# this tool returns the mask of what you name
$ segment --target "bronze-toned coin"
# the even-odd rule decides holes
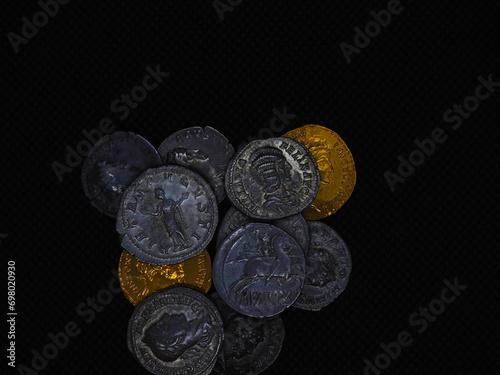
[[[338,211],[343,204],[348,200],[352,193],[356,182],[356,174],[355,165],[352,154],[346,144],[338,134],[328,128],[318,125],[306,125],[290,131],[282,136],[287,137],[300,142],[306,146],[312,154],[316,161],[320,172],[320,185],[318,193],[311,206],[303,211],[304,217],[309,220],[315,220],[324,218]]]
[[[212,279],[211,270],[211,261],[207,250],[203,250],[201,254],[177,264],[165,265],[153,265],[139,261],[124,249],[120,258],[118,270],[119,277],[122,290],[127,299],[135,306],[145,298],[154,293],[165,289],[172,286],[187,286],[198,290],[207,293],[211,286]]]

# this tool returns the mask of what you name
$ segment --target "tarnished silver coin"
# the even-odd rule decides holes
[[[116,229],[121,236],[121,245],[140,261],[155,264],[175,264],[197,255],[205,248],[213,237],[218,220],[218,214],[217,201],[213,192],[204,179],[194,172],[186,168],[178,166],[161,166],[163,167],[149,169],[138,177],[125,191],[117,217]]]
[[[191,127],[176,132],[164,140],[158,149],[159,153],[164,163],[184,166],[198,173],[205,178],[214,191],[219,202],[223,200],[225,196],[224,179],[226,170],[230,160],[234,153],[234,149],[225,136],[215,129],[209,126],[203,127]]]
[[[282,230],[272,225],[263,223],[250,223],[237,229],[222,242],[217,251],[213,264],[213,279],[215,288],[221,297],[231,308],[245,315],[256,317],[266,317],[278,314],[293,303],[297,298],[304,283],[305,271],[305,259],[303,251],[294,239]]]
[[[176,287],[151,295],[141,302],[135,309],[130,320],[128,334],[128,340],[130,348],[141,365],[155,375],[165,374],[170,375],[187,374],[200,375],[209,374],[215,364],[218,352],[223,341],[223,323],[219,312],[212,302],[200,292],[185,287]]]
[[[124,191],[136,177],[150,167],[156,167],[162,164],[160,156],[156,150],[147,140],[135,133],[118,131],[103,137],[91,149],[83,165],[81,177],[84,191],[93,206],[108,216],[115,217]]]
[[[296,214],[285,218],[269,221],[268,223],[278,227],[294,238],[300,246],[304,252],[304,254],[307,254],[310,240],[309,232],[309,228],[305,219],[301,214]],[[239,227],[257,220],[250,217],[244,214],[231,206],[222,220],[217,233],[217,247],[230,234]]]
[[[243,148],[231,162],[226,173],[226,189],[228,197],[237,209],[254,218],[268,220],[281,218],[299,213],[309,206],[316,196],[320,182],[319,172],[316,161],[306,147],[300,143],[289,138],[269,138],[271,139],[253,141]]]
[[[274,363],[280,353],[285,335],[285,330],[281,317],[278,315],[266,318],[256,318],[243,315],[235,311],[225,304],[217,293],[214,293],[209,296],[219,310],[221,314],[224,325],[224,340],[220,350],[214,370],[218,373],[224,375],[255,375],[264,371]]]
[[[306,258],[306,276],[304,286],[300,295],[293,306],[303,309],[317,311],[334,301],[345,289],[348,283],[352,267],[350,251],[347,246],[338,233],[328,226],[320,222],[314,221],[308,221],[311,238],[309,252]]]

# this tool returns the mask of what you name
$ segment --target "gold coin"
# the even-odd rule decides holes
[[[120,258],[118,271],[121,288],[127,298],[134,306],[151,294],[165,289],[172,286],[187,286],[201,291],[207,293],[211,286],[212,281],[211,266],[211,260],[207,250],[203,250],[200,254],[194,257],[177,264],[163,265],[153,265],[139,261],[124,249]]]
[[[324,218],[336,212],[350,197],[356,182],[356,174],[354,161],[351,153],[346,144],[337,133],[329,129],[319,125],[306,125],[290,131],[282,136],[287,137],[303,143],[309,150],[315,159],[319,168],[321,181],[319,190],[316,197],[311,206],[303,211],[303,216],[308,220],[315,220]]]

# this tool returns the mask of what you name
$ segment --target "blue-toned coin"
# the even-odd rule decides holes
[[[320,176],[316,161],[306,147],[300,143],[289,138],[269,138],[271,139],[253,141],[243,148],[231,162],[226,173],[225,185],[228,197],[236,208],[247,215],[258,219],[269,220],[281,218],[299,213],[309,206],[315,198],[319,188]]]
[[[344,291],[348,283],[352,267],[350,251],[345,243],[335,230],[328,226],[320,222],[314,221],[308,221],[311,238],[308,254],[306,258],[306,276],[304,286],[300,295],[293,306],[303,309],[317,311],[331,303]]]
[[[296,214],[285,218],[269,221],[268,223],[276,226],[284,231],[295,239],[305,253],[303,254],[307,254],[310,240],[309,232],[309,228],[305,219],[301,214]],[[231,206],[222,220],[217,233],[217,247],[230,234],[239,227],[252,222],[256,222],[257,219],[254,219],[244,214]]]
[[[234,149],[225,136],[215,129],[209,126],[203,127],[190,127],[176,132],[164,140],[158,149],[159,154],[165,163],[178,165],[186,167],[202,175],[207,181],[214,191],[219,202],[223,200],[225,196],[224,179],[226,170],[230,160],[234,153]]]
[[[153,374],[185,374],[202,375],[209,374],[215,364],[218,352],[223,341],[223,323],[219,312],[212,302],[200,292],[185,287],[174,287],[161,292],[155,293],[144,300],[136,307],[129,321],[127,345],[141,365]]]
[[[125,191],[117,217],[116,229],[121,236],[121,245],[140,261],[155,264],[175,264],[197,255],[205,248],[213,237],[218,220],[218,214],[217,201],[213,192],[206,181],[196,173],[186,168],[178,166],[161,166],[163,167],[149,169],[138,177]]]
[[[263,223],[251,223],[238,228],[223,241],[217,251],[213,265],[213,279],[215,288],[223,300],[233,309],[245,315],[256,317],[266,317],[278,314],[293,303],[297,298],[304,283],[305,271],[305,259],[303,251],[294,239],[284,231],[272,225]]]
[[[209,296],[219,310],[221,314],[224,326],[224,340],[220,350],[214,370],[221,375],[255,375],[264,371],[274,363],[278,356],[281,350],[285,335],[284,323],[279,315],[265,318],[256,318],[240,314],[228,306],[220,297],[216,292]]]
[[[81,178],[84,191],[93,206],[103,213],[111,217],[115,217],[124,191],[134,179],[147,169],[161,165],[161,159],[157,151],[147,140],[135,133],[118,131],[105,136],[94,145],[83,164]]]

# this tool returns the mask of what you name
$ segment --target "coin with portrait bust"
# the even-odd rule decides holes
[[[159,154],[165,163],[178,165],[186,167],[200,174],[209,184],[213,190],[219,202],[223,200],[225,196],[224,179],[226,170],[230,160],[234,153],[234,149],[225,136],[215,129],[209,126],[203,127],[196,126],[183,129],[174,133],[164,140],[158,149]]]
[[[346,144],[336,132],[320,125],[306,125],[290,131],[282,136],[287,137],[300,142],[306,146],[315,158],[319,169],[321,179],[321,183],[316,197],[310,206],[304,210],[303,215],[308,220],[315,220],[324,218],[338,211],[349,198],[353,191],[356,181],[356,172],[355,165],[352,154]]]
[[[335,230],[323,223],[314,221],[308,221],[311,238],[309,252],[306,258],[306,273],[305,282],[300,295],[293,305],[301,309],[317,311],[331,303],[344,291],[348,283],[352,268],[350,251],[345,243]]]
[[[84,191],[93,206],[103,213],[111,217],[116,217],[118,209],[123,193],[133,180],[148,168],[160,166],[162,162],[157,150],[145,139],[137,134],[130,132],[117,131],[102,138],[91,149],[83,165],[81,177]]]
[[[116,229],[121,236],[121,243],[123,247],[140,261],[153,264],[175,264],[197,255],[205,248],[213,237],[218,220],[218,212],[217,201],[213,192],[206,181],[199,175],[189,169],[179,166],[163,166],[158,168],[151,168],[139,176],[125,191],[117,217]]]
[[[245,214],[253,218],[267,220],[277,219],[296,214],[308,207],[316,196],[319,186],[319,172],[314,158],[304,145],[289,138],[269,138],[269,139],[253,141],[243,148],[231,162],[226,173],[226,189],[228,197],[236,208]]]
[[[128,345],[141,365],[153,374],[161,374],[174,375],[187,373],[195,375],[208,374],[213,368],[224,336],[222,319],[219,312],[212,302],[203,294],[190,288],[180,287],[173,287],[164,291],[152,294],[141,302],[134,310],[129,322],[128,333]]]

